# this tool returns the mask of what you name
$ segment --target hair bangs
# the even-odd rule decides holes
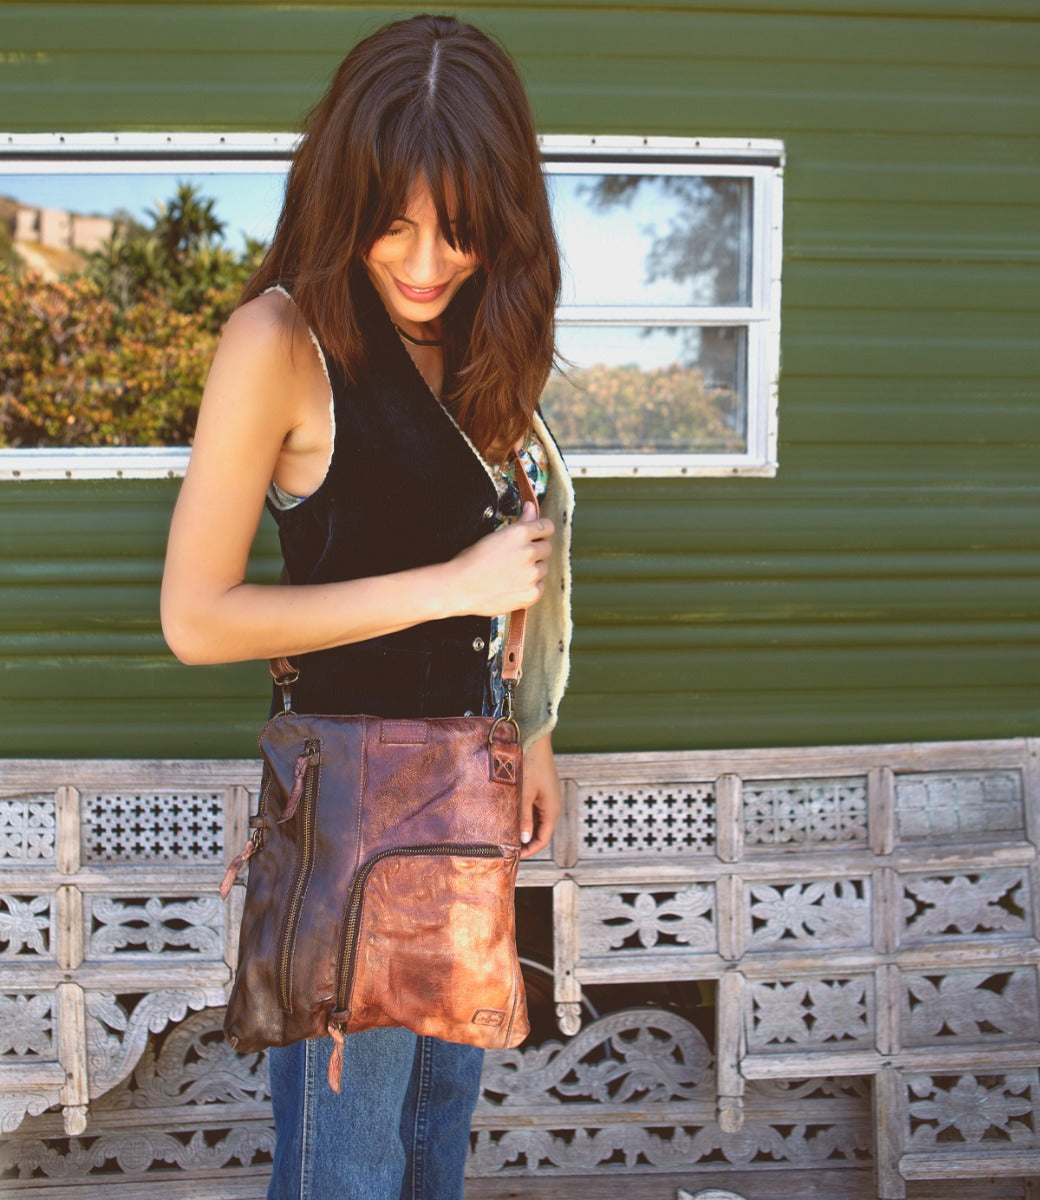
[[[475,28],[448,17],[424,15],[389,24],[356,45],[342,63],[329,90],[308,116],[305,136],[290,169],[285,202],[271,248],[242,294],[248,302],[274,283],[289,287],[301,314],[322,345],[352,380],[369,357],[355,307],[351,280],[374,245],[409,208],[417,182],[428,189],[441,233],[450,246],[475,256],[481,268],[453,300],[443,323],[445,374],[443,402],[480,451],[501,462],[529,424],[552,365],[554,312],[559,290],[559,260],[533,120],[520,77],[502,46]]]
[[[494,259],[503,234],[501,215],[494,170],[484,156],[459,143],[458,131],[440,124],[425,144],[423,173],[428,185],[442,232],[451,246],[475,255],[482,266],[487,267]]]

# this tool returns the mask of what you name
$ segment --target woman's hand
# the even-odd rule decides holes
[[[553,523],[546,518],[538,517],[534,504],[526,502],[518,520],[483,537],[456,555],[450,565],[454,573],[452,605],[461,613],[485,616],[496,616],[532,606],[541,597],[552,551]]]
[[[521,852],[521,858],[529,858],[548,844],[562,807],[562,795],[551,743],[551,736],[547,733],[525,751],[523,761],[523,783],[521,805],[520,835],[524,848]]]

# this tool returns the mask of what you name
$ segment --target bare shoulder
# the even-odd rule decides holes
[[[250,352],[262,359],[268,368],[274,360],[284,360],[286,366],[290,365],[298,346],[307,340],[307,331],[291,298],[282,291],[268,291],[243,304],[232,313],[223,330],[221,337],[221,348],[237,353]]]

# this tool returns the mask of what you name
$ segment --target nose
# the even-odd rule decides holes
[[[444,251],[446,244],[439,229],[432,231],[423,229],[412,241],[405,263],[411,282],[418,287],[432,286],[440,281],[444,260]]]

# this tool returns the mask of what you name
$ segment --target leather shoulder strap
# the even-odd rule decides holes
[[[526,621],[526,609],[516,609],[510,614],[507,625],[507,633],[503,652],[502,677],[505,682],[517,682],[521,678],[522,670],[523,647]],[[511,453],[516,480],[521,496],[522,503],[530,502],[535,504],[536,514],[539,510],[538,501],[519,455],[515,449]]]

